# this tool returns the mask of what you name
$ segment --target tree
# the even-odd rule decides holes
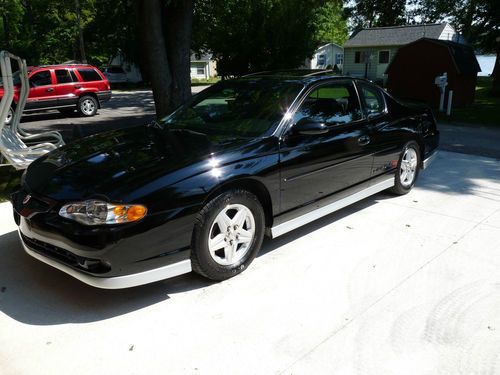
[[[321,42],[332,42],[342,46],[346,40],[348,36],[347,21],[344,16],[343,11],[343,4],[341,0],[331,0],[326,2],[323,6],[318,7],[313,16],[315,28],[316,28],[316,39]]]
[[[151,81],[157,116],[162,117],[168,114],[176,107],[188,100],[191,96],[190,81],[190,54],[193,4],[191,0],[173,0],[165,2],[161,0],[136,0],[138,19],[139,32],[143,48],[144,61],[143,65],[146,69],[146,74]]]
[[[217,62],[218,73],[222,76],[236,76],[263,70],[295,68],[303,64],[304,60],[313,53],[317,45],[317,25],[314,17],[319,7],[325,4],[325,1],[313,0],[307,2],[300,0],[265,0],[261,1],[243,0],[208,0],[195,2],[194,39],[194,49],[199,52],[210,51]]]
[[[351,2],[347,2],[346,12],[351,21],[352,27],[355,30],[369,27],[379,27],[400,25],[404,25],[406,22],[406,0],[357,0],[350,6]]]

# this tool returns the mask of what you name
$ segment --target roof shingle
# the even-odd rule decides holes
[[[408,44],[424,37],[434,39],[438,39],[446,26],[446,22],[439,24],[428,24],[386,27],[382,27],[363,29],[352,35],[350,39],[345,43],[344,47],[360,47],[383,46],[396,46]]]

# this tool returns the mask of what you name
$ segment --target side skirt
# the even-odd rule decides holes
[[[270,231],[272,238],[275,238],[309,223],[329,214],[368,197],[389,188],[393,187],[395,183],[394,176],[393,176],[377,183],[360,191],[355,192],[340,199],[317,209],[272,227]]]

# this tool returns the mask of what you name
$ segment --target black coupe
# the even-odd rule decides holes
[[[221,82],[205,90],[165,119],[145,126],[108,132],[81,139],[43,156],[31,164],[23,176],[21,188],[11,196],[22,245],[30,255],[91,285],[103,288],[123,288],[148,283],[193,271],[211,279],[223,280],[238,274],[248,267],[259,251],[265,234],[274,238],[350,204],[386,189],[396,194],[405,194],[414,186],[420,169],[424,168],[435,154],[439,139],[435,120],[430,109],[403,104],[367,80],[299,72],[299,74],[261,74]]]

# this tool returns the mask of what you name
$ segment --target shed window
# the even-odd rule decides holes
[[[339,53],[336,54],[335,64],[339,65],[343,63],[343,54]]]
[[[198,67],[197,70],[197,75],[205,75],[205,71],[204,67]]]
[[[387,50],[382,50],[384,51],[379,51],[379,64],[388,64],[389,62],[389,51]]]

